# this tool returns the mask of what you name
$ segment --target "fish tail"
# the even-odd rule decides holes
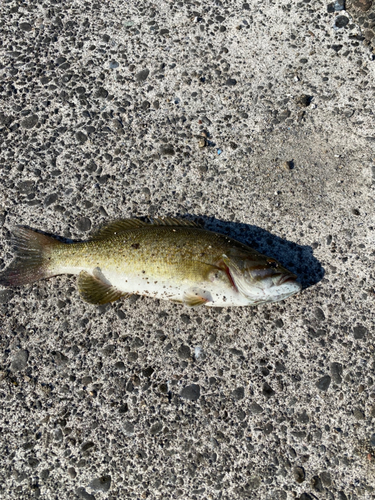
[[[23,285],[37,281],[54,275],[53,269],[51,265],[51,252],[53,248],[64,244],[58,241],[53,238],[24,227],[17,227],[12,230],[12,237],[11,241],[15,247],[16,253],[16,257],[6,270],[0,273],[0,285],[10,287]]]

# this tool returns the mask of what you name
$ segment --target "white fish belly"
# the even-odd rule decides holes
[[[215,287],[215,283],[209,282],[195,283],[183,282],[163,281],[148,277],[143,278],[139,276],[124,275],[116,273],[107,273],[103,272],[104,275],[113,286],[126,293],[135,294],[166,300],[184,302],[184,298],[185,294],[193,289],[199,293],[200,290],[209,300],[204,305],[211,307],[239,306],[248,304],[248,299],[241,294],[234,290],[229,288],[224,290],[223,287]]]
[[[185,294],[193,289],[202,291],[209,299],[205,304],[208,307],[224,307],[249,305],[249,300],[236,290],[216,285],[212,282],[192,283],[183,281],[179,282],[167,281],[147,276],[141,276],[133,274],[126,274],[100,268],[100,272],[107,282],[124,293],[141,295],[164,300],[183,302]],[[94,268],[78,267],[60,267],[55,274],[78,274],[82,271],[93,274]]]

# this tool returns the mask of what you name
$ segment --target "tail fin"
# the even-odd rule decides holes
[[[54,273],[49,268],[50,255],[52,247],[63,244],[48,236],[44,235],[23,227],[16,227],[12,232],[12,242],[16,248],[16,258],[4,272],[0,273],[0,285],[12,287],[27,284],[53,275]]]

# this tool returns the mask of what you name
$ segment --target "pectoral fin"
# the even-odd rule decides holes
[[[223,254],[222,259],[225,266],[225,270],[228,277],[234,290],[239,291],[245,294],[245,289],[243,279],[243,273],[239,266],[236,262],[235,258],[230,258]]]
[[[101,279],[100,272],[96,272],[92,275],[83,270],[79,275],[78,280],[78,290],[83,300],[91,304],[101,305],[116,301],[117,300],[122,297],[126,297],[130,295],[120,291],[113,286]]]
[[[210,301],[212,301],[212,298],[210,293],[198,288],[191,288],[184,293],[183,298],[183,303],[188,306],[191,307],[195,307],[203,305]]]

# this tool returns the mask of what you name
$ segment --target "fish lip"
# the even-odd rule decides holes
[[[281,276],[277,284],[277,286],[283,285],[283,284],[291,282],[298,284],[300,284],[296,282],[297,276],[291,273],[292,274],[286,274]]]

